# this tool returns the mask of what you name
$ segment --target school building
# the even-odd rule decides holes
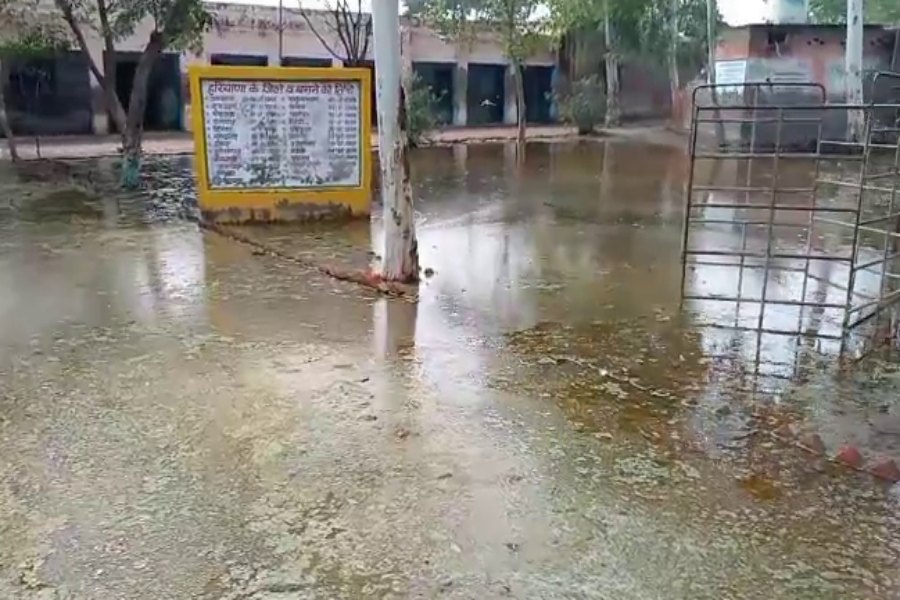
[[[327,51],[299,12],[285,8],[280,21],[278,7],[209,3],[214,23],[205,36],[200,54],[163,52],[152,74],[145,118],[146,131],[187,130],[190,126],[187,69],[193,64],[313,66],[342,66],[342,62]],[[514,123],[517,115],[511,66],[495,33],[484,32],[459,45],[414,20],[404,19],[402,29],[403,57],[409,67],[430,85],[440,100],[440,118],[444,123],[461,126]],[[83,54],[76,49],[52,57],[4,60],[3,78],[10,120],[16,134],[35,135],[111,133],[115,128],[107,114],[101,90]],[[549,46],[527,58],[524,70],[526,101],[530,123],[553,121],[550,96],[557,56]],[[149,22],[118,44],[114,66],[119,97],[126,106],[138,59],[151,31]],[[90,55],[102,73],[104,66],[104,45],[98,34],[85,26]],[[311,15],[314,27],[339,52],[342,47],[326,23],[326,13],[316,12]],[[374,69],[372,43],[362,65]]]

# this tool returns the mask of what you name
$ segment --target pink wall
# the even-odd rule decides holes
[[[772,75],[786,59],[805,68],[807,80],[825,85],[830,97],[842,97],[844,93],[845,30],[841,27],[779,28],[759,28],[753,32],[750,47],[750,56],[763,61],[756,63]],[[894,33],[870,26],[864,33],[864,63],[866,69],[889,69],[894,41]]]

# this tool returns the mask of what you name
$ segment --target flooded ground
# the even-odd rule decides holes
[[[435,272],[422,286],[419,304],[384,298],[254,251],[179,218],[192,210],[188,159],[158,162],[150,199],[58,190],[44,178],[7,186],[0,222],[0,598],[79,599],[501,598],[894,598],[900,596],[900,497],[881,482],[826,463],[766,434],[788,423],[822,435],[829,450],[853,440],[872,452],[892,452],[899,376],[890,361],[870,361],[840,372],[828,347],[698,326],[708,316],[700,306],[679,311],[681,207],[686,159],[677,149],[642,144],[592,143],[530,145],[523,169],[511,149],[496,145],[428,149],[413,156],[422,264]],[[377,261],[378,220],[346,226],[276,227],[253,233],[287,251],[348,261]]]

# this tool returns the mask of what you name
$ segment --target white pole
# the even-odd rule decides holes
[[[864,101],[862,76],[863,58],[863,0],[847,0],[847,25],[845,62],[846,60],[846,103],[853,105],[862,105]],[[848,115],[848,141],[862,142],[864,124],[864,113],[860,110],[849,110]]]
[[[386,154],[385,150],[393,147],[398,134],[396,130],[399,106],[400,60],[400,44],[398,0],[380,0],[372,10],[373,28],[373,37],[376,79],[376,94],[379,147],[382,155]],[[381,158],[382,170],[387,162],[383,155]]]
[[[377,0],[372,7],[373,35],[376,81],[376,99],[378,114],[379,159],[381,170],[381,181],[385,243],[382,274],[385,280],[408,282],[418,281],[418,258],[412,201],[405,150],[405,119],[401,118],[402,82],[400,39],[399,0]]]

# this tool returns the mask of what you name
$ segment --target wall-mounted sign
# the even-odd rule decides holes
[[[716,84],[720,86],[726,86],[745,83],[747,74],[747,60],[727,60],[725,61],[717,61],[715,64]],[[734,87],[720,90],[725,92],[730,91],[738,91],[739,87]]]
[[[355,215],[368,213],[371,188],[370,112],[369,99],[370,74],[366,69],[246,67],[193,67],[190,72],[198,190],[201,209],[206,219],[229,222],[287,220],[300,220],[325,216],[331,213]]]

